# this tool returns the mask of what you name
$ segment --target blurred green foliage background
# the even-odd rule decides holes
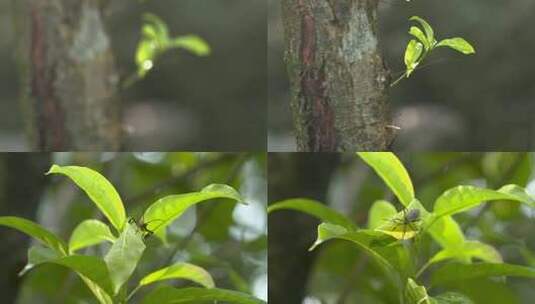
[[[398,303],[397,292],[374,262],[353,244],[340,240],[320,247],[320,252],[307,252],[316,237],[317,221],[309,216],[293,211],[281,211],[269,215],[269,247],[270,299],[283,292],[295,302],[308,304],[333,303]],[[384,199],[391,201],[401,210],[401,206],[381,179],[354,154],[327,154],[311,156],[307,159],[293,153],[269,154],[269,173],[284,170],[286,175],[292,175],[286,168],[295,171],[305,167],[313,168],[288,188],[269,179],[269,202],[274,203],[285,198],[304,197],[326,202],[329,206],[349,216],[360,227],[366,226],[369,209],[374,201]],[[444,191],[458,185],[472,185],[496,189],[505,184],[513,183],[527,188],[530,194],[535,195],[535,155],[531,153],[397,153],[411,176],[417,196],[426,208],[430,209],[436,198]],[[504,262],[535,267],[535,236],[532,232],[535,228],[535,214],[532,209],[518,203],[497,201],[482,205],[467,212],[454,216],[468,239],[477,240],[493,246],[503,255]],[[429,291],[432,296],[445,291],[458,291],[471,297],[476,304],[531,303],[535,295],[533,280],[514,278],[492,278],[455,282],[446,290],[432,287]],[[416,239],[416,254],[424,260],[437,252],[438,248],[427,236]],[[282,281],[287,275],[302,281],[295,289],[271,290],[272,275]],[[302,243],[302,248],[289,247],[284,233],[291,234],[294,243]],[[419,280],[429,287],[429,275],[438,265],[434,265]],[[293,260],[294,267],[289,274],[280,268],[288,260]],[[278,196],[282,191],[286,197]],[[312,187],[322,192],[315,192]],[[287,248],[284,252],[280,246]]]
[[[423,68],[391,89],[389,101],[393,109],[394,124],[402,128],[392,148],[399,151],[483,151],[530,150],[534,143],[533,124],[535,88],[531,75],[535,67],[535,62],[532,58],[535,51],[533,36],[535,2],[530,0],[503,1],[499,0],[476,0],[472,1],[454,0],[445,1],[433,0],[379,0],[379,37],[384,56],[394,80],[404,71],[403,56],[409,38],[409,17],[416,15],[424,18],[430,22],[439,37],[461,36],[473,44],[477,52],[474,56],[464,56],[445,49],[438,50],[425,61]],[[291,151],[295,150],[289,106],[289,91],[286,70],[283,61],[284,44],[280,10],[281,0],[269,0],[268,14],[269,24],[268,44],[269,92],[269,151]]]
[[[171,50],[160,57],[152,71],[142,80],[122,92],[124,127],[127,133],[125,150],[161,150],[220,151],[265,150],[267,93],[266,76],[266,2],[261,0],[187,0],[177,1],[155,0],[145,1],[113,0],[107,4],[106,22],[110,33],[118,70],[122,80],[136,73],[135,56],[136,48],[141,36],[142,15],[147,12],[157,15],[167,24],[173,37],[194,34],[206,39],[212,50],[210,56],[198,57],[183,50]],[[19,76],[14,58],[14,47],[17,34],[13,27],[11,0],[0,0],[0,151],[19,151],[28,149],[17,99],[20,91]]]
[[[27,153],[0,153],[0,215],[16,215],[34,220],[67,240],[77,223],[88,218],[102,218],[99,212],[82,191],[65,178],[43,175],[52,164],[87,166],[100,172],[110,180],[121,195],[129,216],[140,217],[147,205],[166,195],[197,191],[212,183],[225,183],[235,187],[250,205],[236,204],[228,200],[215,200],[192,208],[169,227],[169,246],[165,246],[153,236],[147,240],[147,248],[131,283],[135,284],[144,275],[167,264],[179,261],[190,262],[206,268],[214,278],[216,286],[251,293],[263,299],[267,299],[267,260],[266,185],[265,154],[181,153],[152,153],[57,153],[53,154]],[[92,296],[87,288],[75,274],[59,266],[45,265],[34,270],[22,277],[16,277],[26,262],[26,251],[29,245],[29,238],[14,230],[1,228],[0,233],[0,255],[5,258],[0,260],[0,291],[3,303],[83,303],[92,303]],[[185,286],[183,281],[175,281],[174,286]],[[88,250],[104,250],[100,246]],[[137,299],[141,299],[147,288]]]

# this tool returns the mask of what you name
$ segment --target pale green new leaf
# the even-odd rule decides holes
[[[460,52],[464,54],[474,54],[475,50],[473,46],[468,42],[464,39],[459,37],[454,37],[456,38],[445,39],[439,42],[436,46],[439,47],[449,47]]]
[[[413,26],[411,26],[409,31],[409,35],[410,34],[419,40],[424,46],[426,50],[430,50],[432,46],[430,40],[429,42],[426,36],[421,30],[420,28]]]
[[[266,304],[266,302],[244,293],[230,290],[215,288],[183,288],[179,289],[171,287],[161,287],[153,290],[143,299],[142,304],[169,304],[202,303],[210,303],[216,301],[220,303],[247,304]]]
[[[278,202],[273,204],[268,207],[268,213],[270,213],[279,210],[293,210],[300,211],[315,217],[325,222],[342,226],[349,230],[355,230],[356,228],[355,224],[350,221],[346,216],[327,206],[319,202],[312,200],[300,198],[290,199]]]
[[[146,247],[143,241],[142,233],[135,224],[128,223],[119,237],[113,244],[104,259],[108,268],[110,271],[114,294],[118,292],[122,286],[128,279],[134,271]]]
[[[212,277],[207,271],[200,267],[192,264],[186,263],[177,263],[173,265],[153,272],[147,275],[140,281],[139,285],[142,286],[150,284],[156,282],[164,280],[177,279],[184,279],[192,281],[201,285],[207,288],[211,288],[215,287],[215,285]]]
[[[179,217],[190,207],[196,204],[213,199],[221,199],[225,198],[245,203],[239,193],[233,188],[227,185],[217,184],[213,184],[204,188],[199,192],[195,192],[177,195],[168,196],[160,199],[148,207],[144,214],[144,221],[148,224],[147,228],[155,233],[162,241],[166,242],[166,227]]]
[[[71,166],[67,166],[61,167],[57,165],[53,165],[47,174],[62,174],[67,176],[79,186],[90,198],[118,231],[122,231],[126,218],[124,206],[120,197],[113,185],[103,176],[99,173],[91,169],[85,167]]]
[[[80,222],[74,230],[70,238],[69,243],[69,252],[73,253],[77,250],[98,244],[104,241],[109,241],[113,243],[116,239],[116,238],[111,232],[108,226],[102,222],[94,219],[91,219]]]
[[[404,61],[406,66],[406,77],[409,77],[414,70],[415,70],[419,63],[419,60],[423,53],[423,44],[413,39],[408,43],[405,53],[404,57]]]
[[[0,218],[0,225],[12,228],[20,231],[38,240],[49,247],[57,252],[61,255],[67,255],[67,246],[64,241],[51,232],[46,229],[40,225],[29,220],[22,218],[10,216],[4,216]]]
[[[403,205],[408,206],[415,197],[412,182],[406,169],[396,155],[390,152],[358,152],[357,154],[379,175],[392,191]]]
[[[509,276],[531,278],[535,278],[535,268],[527,267],[518,265],[495,263],[460,264],[454,263],[449,263],[433,272],[431,279],[432,286],[442,285],[451,282],[460,282],[466,280],[481,278],[500,276]]]
[[[427,21],[424,20],[424,19],[417,16],[413,16],[408,20],[419,22],[422,27],[423,28],[427,38],[427,42],[428,40],[430,44],[432,47],[435,43],[434,31]]]
[[[171,40],[170,45],[175,48],[181,48],[186,50],[198,56],[206,56],[210,55],[211,49],[207,42],[199,36],[193,35],[189,35],[185,36],[181,36]]]

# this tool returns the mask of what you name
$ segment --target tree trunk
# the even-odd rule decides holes
[[[47,171],[50,166],[50,155],[42,153],[1,153],[0,158],[0,216],[17,216],[35,220],[38,209],[40,199],[49,179],[42,173]],[[6,227],[0,227],[0,257],[0,270],[0,291],[2,291],[2,303],[14,303],[19,291],[19,287],[23,279],[17,275],[24,267],[27,261],[27,251],[30,241],[27,235]]]
[[[14,0],[16,29],[19,40],[17,53],[22,82],[22,106],[32,149],[48,151],[67,150],[116,150],[120,148],[120,139],[121,129],[119,100],[116,95],[118,80],[111,48],[111,43],[103,22],[100,0],[83,0],[79,1],[65,0]]]
[[[271,304],[302,303],[305,295],[307,282],[317,251],[309,252],[308,250],[316,238],[318,220],[308,215],[293,211],[278,211],[268,216],[268,287],[268,302]],[[325,202],[328,187],[333,173],[337,166],[339,158],[339,154],[321,153],[270,153],[268,157],[268,197],[270,204],[281,200],[302,197]]]
[[[390,122],[390,115],[387,103],[387,91],[389,76],[378,48],[378,44],[376,19],[378,0],[282,0],[286,47],[286,59],[291,85],[291,102],[298,148],[301,151],[348,151],[381,150],[387,149],[391,139],[391,132],[388,126]]]

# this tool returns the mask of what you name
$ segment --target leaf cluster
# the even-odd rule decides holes
[[[78,224],[72,233],[68,242],[66,242],[44,227],[27,219],[11,216],[0,217],[0,225],[18,230],[38,240],[42,244],[33,246],[28,251],[28,261],[20,276],[43,264],[56,264],[67,268],[75,272],[91,291],[96,299],[102,304],[125,303],[134,296],[138,290],[153,283],[175,279],[187,280],[202,286],[178,289],[170,286],[161,286],[154,289],[143,298],[142,303],[192,303],[204,300],[217,300],[235,303],[254,304],[264,302],[247,294],[230,290],[216,288],[212,276],[201,267],[187,263],[177,263],[153,271],[145,275],[132,290],[128,291],[128,281],[133,275],[146,248],[144,238],[148,234],[134,221],[128,220],[123,203],[117,191],[109,181],[99,173],[86,167],[53,165],[48,174],[60,174],[68,177],[83,190],[109,222],[109,225],[96,219],[85,220]],[[202,189],[201,191],[167,196],[150,205],[144,213],[146,229],[153,232],[163,243],[167,243],[166,227],[179,217],[190,207],[196,204],[218,198],[229,199],[236,202],[244,202],[239,193],[229,185],[213,184]],[[111,245],[103,257],[78,254],[82,249],[103,243],[108,241]]]
[[[535,268],[505,263],[499,251],[489,244],[476,240],[467,239],[456,220],[451,216],[469,211],[474,208],[490,202],[502,204],[523,204],[528,208],[535,208],[535,201],[524,188],[514,184],[507,184],[496,190],[468,185],[456,186],[441,193],[434,201],[432,210],[427,210],[416,197],[412,181],[405,167],[393,153],[383,152],[362,152],[357,155],[375,171],[403,206],[402,210],[398,211],[393,204],[385,200],[375,201],[369,211],[367,227],[363,228],[357,227],[349,218],[319,202],[302,198],[291,199],[274,203],[267,209],[270,213],[279,210],[296,210],[314,216],[322,221],[317,230],[317,239],[310,251],[329,240],[338,239],[345,240],[355,245],[372,259],[383,271],[384,275],[397,289],[402,303],[473,303],[467,296],[456,292],[448,292],[433,296],[429,295],[428,290],[435,287],[448,288],[448,284],[465,280],[504,276],[535,278]],[[439,249],[419,265],[415,265],[412,251],[405,243],[410,239],[424,235],[428,235]],[[417,209],[420,217],[419,224],[412,228],[402,224],[396,220],[406,216],[406,210]],[[422,274],[429,272],[429,265],[442,265],[426,275],[431,278],[429,282],[422,280]]]

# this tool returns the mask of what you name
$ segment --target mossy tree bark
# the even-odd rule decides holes
[[[19,40],[17,53],[22,77],[22,104],[32,149],[48,151],[69,150],[116,150],[120,148],[121,125],[119,100],[116,95],[118,80],[111,48],[111,44],[103,21],[101,1],[97,0],[74,1],[70,0],[14,0],[15,19]]]
[[[387,89],[389,81],[389,75],[379,50],[376,25],[378,0],[282,0],[286,47],[286,60],[292,91],[291,107],[293,112],[298,151],[346,151],[383,150],[388,148],[392,136],[389,128],[390,116],[387,100]]]

